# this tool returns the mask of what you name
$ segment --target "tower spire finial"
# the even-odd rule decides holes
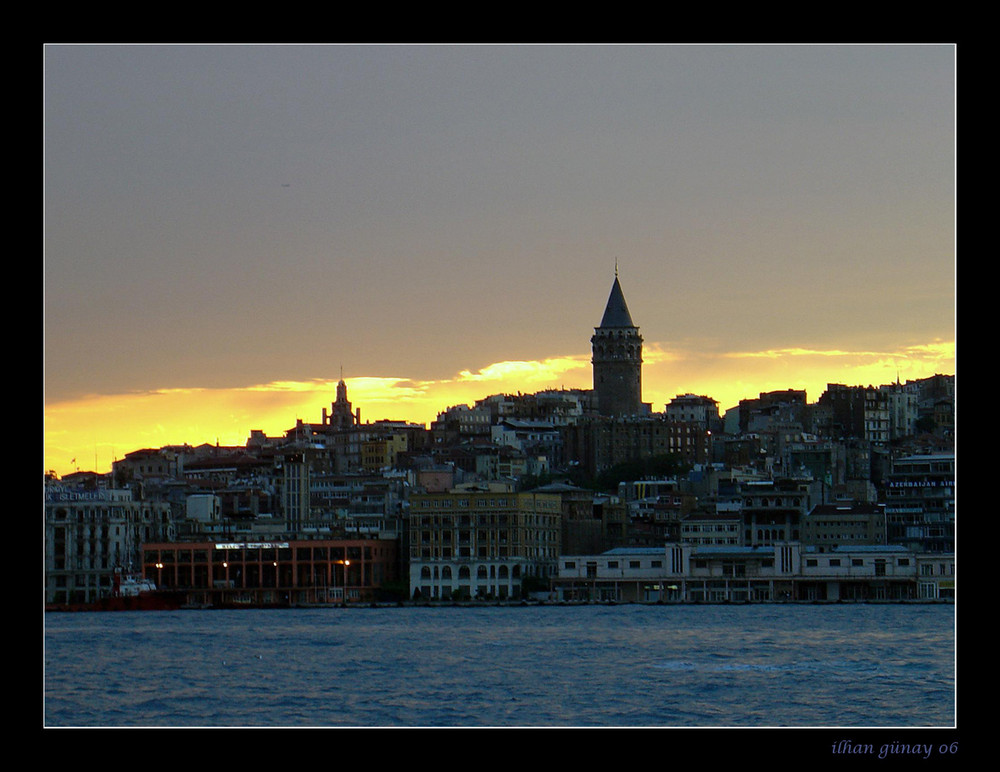
[[[615,277],[618,278],[618,259],[616,256],[615,261]]]

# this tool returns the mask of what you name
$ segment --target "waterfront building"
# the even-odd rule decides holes
[[[918,597],[918,573],[916,555],[903,547],[890,545],[844,546],[822,553],[804,549],[801,577],[797,580],[795,598],[802,600],[910,600]]]
[[[667,565],[667,551],[662,547],[623,547],[592,555],[560,556],[558,574],[552,581],[552,593],[558,601],[578,601],[654,602],[666,599],[680,600],[680,585],[671,578],[672,572]]]
[[[392,591],[399,578],[397,541],[373,539],[343,540],[242,540],[177,543],[157,542],[142,545],[143,574],[159,588],[184,594],[188,605],[212,607],[247,606],[284,606],[402,599],[401,591]]]
[[[949,600],[954,598],[954,555],[943,555],[933,562],[899,546],[859,546],[820,553],[797,542],[755,547],[719,545],[670,544],[657,548],[624,548],[593,555],[560,557],[558,576],[552,580],[552,593],[557,599],[572,601],[661,602],[860,601]]]
[[[560,548],[560,496],[540,493],[516,493],[499,485],[488,488],[469,487],[440,493],[416,493],[410,495],[409,537],[410,594],[424,600],[435,599],[491,597],[501,599],[518,597],[527,578],[543,583],[554,573]]]
[[[954,600],[956,593],[956,569],[954,553],[916,553],[915,557],[918,588],[918,597],[922,599],[947,599]]]
[[[138,573],[141,565],[141,546],[143,542],[173,538],[174,532],[170,504],[165,502],[136,500],[131,490],[113,489],[80,490],[51,481],[46,485],[44,509],[45,533],[45,603],[60,604],[91,603],[107,596],[111,591],[116,573]]]
[[[697,545],[673,543],[657,548],[628,548],[609,551],[600,555],[560,558],[559,577],[552,583],[555,594],[559,599],[649,602],[667,601],[678,602],[763,601],[792,598],[794,588],[792,580],[799,569],[800,547],[795,543],[762,547],[750,547],[719,545]]]

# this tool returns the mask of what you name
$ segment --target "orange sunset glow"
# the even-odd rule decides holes
[[[113,461],[136,449],[174,444],[244,445],[252,428],[279,437],[297,421],[319,422],[323,407],[329,407],[335,395],[336,379],[329,380],[275,382],[238,388],[169,389],[139,393],[98,395],[50,404],[46,407],[45,468],[62,475],[79,470],[107,472]],[[937,373],[954,373],[955,351],[954,342],[936,342],[892,352],[800,351],[732,352],[710,359],[690,352],[647,351],[644,364],[644,398],[658,411],[676,394],[687,393],[709,396],[719,401],[720,413],[761,392],[804,388],[811,403],[816,401],[828,383],[874,385],[925,378]],[[591,389],[591,367],[589,354],[534,361],[499,362],[438,381],[417,381],[404,378],[345,376],[351,401],[362,413],[362,421],[403,420],[429,425],[439,412],[452,405],[470,404],[491,394],[538,391],[563,388]]]

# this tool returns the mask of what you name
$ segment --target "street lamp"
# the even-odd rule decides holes
[[[333,561],[340,564],[344,565],[343,599],[345,603],[347,599],[348,569],[350,563],[350,559],[346,559],[342,560]]]

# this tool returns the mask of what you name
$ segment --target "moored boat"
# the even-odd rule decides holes
[[[185,593],[160,589],[150,580],[143,577],[130,574],[122,574],[116,571],[113,577],[113,584],[110,594],[90,603],[50,604],[46,606],[46,611],[109,611],[132,610],[172,610],[181,608],[185,601]]]

